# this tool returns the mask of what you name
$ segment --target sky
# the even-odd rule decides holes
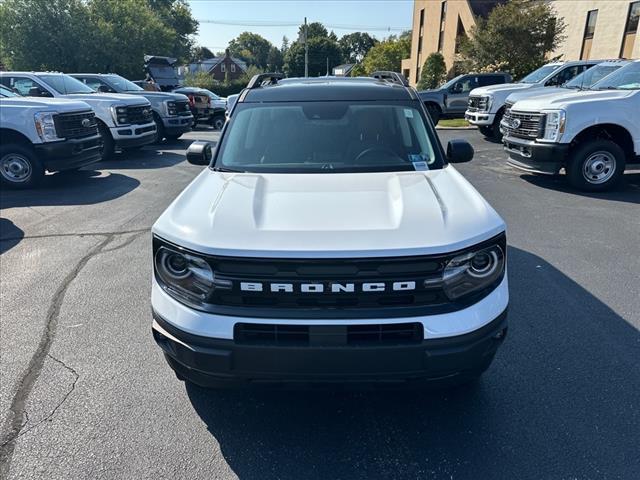
[[[231,40],[244,31],[250,31],[261,35],[280,48],[282,39],[285,34],[291,41],[296,39],[299,24],[303,24],[305,15],[308,22],[320,22],[335,32],[338,37],[354,31],[365,31],[379,39],[410,29],[412,22],[413,0],[188,0],[194,17],[200,21],[197,43],[215,52],[223,51]],[[207,20],[221,23],[207,23],[202,20]],[[276,25],[268,27],[265,23]]]

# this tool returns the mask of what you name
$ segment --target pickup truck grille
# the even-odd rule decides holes
[[[544,128],[544,114],[536,113],[529,113],[513,111],[512,105],[507,105],[504,116],[500,124],[506,135],[526,139],[535,139],[542,136]]]
[[[203,257],[214,272],[216,289],[201,303],[193,307],[223,315],[274,318],[322,318],[371,318],[404,317],[459,310],[488,294],[501,280],[486,290],[457,301],[451,301],[445,293],[442,282],[442,274],[447,264],[458,252],[448,254],[402,257],[315,259],[283,259],[207,256]],[[154,238],[154,252],[166,244],[158,238]],[[504,236],[487,241],[487,244],[504,243]],[[156,274],[162,287],[170,290]]]
[[[177,101],[175,102],[177,114],[181,116],[186,116],[191,115],[191,112],[188,101]]]
[[[78,112],[74,113],[65,113],[54,115],[54,122],[58,138],[73,139],[94,136],[98,133],[97,123],[94,112]]]
[[[144,124],[149,123],[153,120],[153,116],[151,107],[147,106],[128,106],[126,115],[127,123],[135,125],[136,124]]]

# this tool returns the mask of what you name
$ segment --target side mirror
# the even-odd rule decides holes
[[[188,162],[194,165],[200,165],[204,166],[209,165],[213,157],[213,152],[216,145],[215,143],[204,141],[194,141],[189,147],[186,154]]]
[[[447,149],[447,158],[450,163],[463,163],[468,162],[472,160],[474,155],[474,150],[470,143],[465,140],[459,139],[454,139],[448,142]]]

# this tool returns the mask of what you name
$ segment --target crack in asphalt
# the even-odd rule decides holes
[[[66,233],[59,233],[36,235],[26,236],[0,237],[0,241],[7,241],[31,239],[53,238],[64,237],[73,237],[96,236],[114,236],[146,232],[151,229],[148,227],[138,229],[108,232],[88,232]]]
[[[123,248],[131,243],[149,229],[139,230],[91,234],[97,236],[104,236],[105,238],[86,253],[78,262],[75,267],[64,279],[54,294],[53,300],[48,309],[43,333],[37,348],[30,360],[18,383],[18,387],[14,396],[7,416],[0,430],[2,434],[0,442],[0,478],[7,478],[11,461],[17,440],[21,435],[24,427],[27,423],[28,415],[25,408],[27,400],[33,388],[41,373],[45,359],[49,357],[71,371],[76,377],[70,390],[47,417],[34,426],[27,429],[24,433],[52,417],[73,391],[79,376],[77,372],[63,362],[51,356],[49,352],[57,329],[59,314],[66,294],[70,286],[90,260],[102,253],[111,252]],[[132,237],[119,246],[107,250],[103,249],[117,236],[131,233],[135,233]]]

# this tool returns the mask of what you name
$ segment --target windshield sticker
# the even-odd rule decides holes
[[[406,118],[413,118],[413,110],[411,109],[404,109],[404,113]]]

